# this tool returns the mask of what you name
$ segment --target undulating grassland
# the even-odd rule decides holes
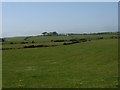
[[[40,43],[45,42],[50,42],[52,40],[68,40],[72,38],[84,38],[95,39],[100,37],[107,38],[105,39],[112,37],[112,36],[116,36],[118,34],[114,33],[111,33],[113,34],[101,34],[95,35],[97,34],[91,34],[85,35],[83,34],[79,35],[75,35],[61,36],[28,36],[26,40],[24,39],[27,37],[20,37],[10,38],[6,38],[6,40],[8,43],[13,42],[25,42],[23,41],[29,42],[34,41],[38,43],[42,42]]]
[[[22,49],[4,50],[2,52],[2,58],[3,56],[2,63],[2,70],[3,70],[2,74],[3,83],[2,81],[3,88],[32,88],[56,88],[54,87],[61,88],[112,88],[117,87],[118,83],[118,39],[103,39],[99,40],[95,40],[69,45],[62,45],[54,47],[33,48]]]

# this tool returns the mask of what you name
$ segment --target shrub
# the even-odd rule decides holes
[[[52,42],[65,42],[65,40],[52,40]]]
[[[15,44],[12,42],[10,42],[10,44]]]
[[[32,43],[35,43],[33,40]]]
[[[69,43],[63,43],[63,45],[69,45],[74,43],[71,42],[67,42]]]
[[[25,44],[29,42],[21,42],[21,44]]]
[[[34,45],[30,45],[28,46],[24,46],[24,48],[34,48]]]
[[[99,39],[103,39],[103,37],[98,37],[100,38],[96,38]]]
[[[86,39],[82,38],[84,39],[80,39],[80,41],[85,42],[88,40]]]
[[[30,46],[25,46],[22,48],[31,48],[42,47],[50,47],[47,45],[28,45]]]
[[[77,43],[79,43],[79,41],[72,41],[72,44]]]
[[[70,39],[70,41],[79,41],[75,39],[74,39]]]

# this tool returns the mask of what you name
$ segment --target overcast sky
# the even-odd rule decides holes
[[[49,31],[48,32],[52,31],[56,31],[59,33],[87,33],[96,32],[117,31],[118,25],[118,3],[116,2],[84,2],[86,3],[80,2],[56,2],[58,3],[52,2],[44,2],[46,3],[40,2],[16,2],[5,2],[3,3],[2,4],[2,35],[3,37],[14,36],[36,35],[40,34],[45,31]]]

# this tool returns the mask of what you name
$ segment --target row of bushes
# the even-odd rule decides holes
[[[10,42],[10,44],[25,44],[32,43],[36,43],[33,41],[31,42],[20,42],[18,43],[14,42]]]
[[[120,37],[120,36],[111,36],[110,39],[119,39]],[[100,38],[96,38],[99,39],[105,39],[102,37],[98,37]]]
[[[91,39],[81,38],[83,39],[76,39],[64,40],[51,40],[51,42],[66,42],[69,41],[67,42],[72,41],[77,41],[82,42],[91,41]],[[10,44],[24,44],[31,43],[35,43],[35,41],[27,42],[23,41],[25,42],[15,43],[17,42],[10,42]],[[120,36],[112,36],[109,38],[113,39],[116,38],[114,39],[120,38]],[[105,39],[102,37],[97,37],[99,38],[95,38],[99,40],[100,39]]]
[[[51,42],[64,42],[68,40],[66,40],[51,40]]]
[[[59,46],[57,45],[30,45],[22,47],[25,48],[31,48],[44,47],[48,47]],[[63,45],[68,45],[77,43],[81,43],[77,41],[73,41],[71,42],[64,42]]]
[[[64,40],[52,40],[52,42],[64,42],[68,41],[69,43],[69,41],[74,42],[83,42],[90,41],[92,39],[87,39],[84,38],[80,39],[76,39]]]
[[[96,38],[99,39],[103,39],[103,37],[98,37],[100,38]]]
[[[22,47],[25,48],[32,48],[43,47],[47,47],[58,46],[56,45],[30,45]]]
[[[49,47],[46,45],[30,45],[28,46],[24,46],[24,48],[30,48],[41,47]]]
[[[68,45],[72,44],[81,43],[77,41],[73,41],[71,42],[66,42],[62,44],[64,45]]]
[[[27,48],[31,48],[44,47],[48,47],[59,46],[57,45],[27,45],[29,46],[25,46],[20,48],[4,48],[0,49],[1,50],[7,50],[18,49]]]
[[[51,40],[51,42],[64,42],[68,41],[69,43],[69,41],[74,42],[83,41],[81,42],[86,42],[88,40],[86,39],[71,39],[69,40]]]

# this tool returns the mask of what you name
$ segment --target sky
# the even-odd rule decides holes
[[[108,32],[117,31],[118,29],[118,3],[116,2],[3,2],[2,5],[2,37],[24,36],[29,35],[38,35],[45,31],[50,32],[55,31],[59,33],[83,33],[102,32]]]
[[[0,0],[3,2],[119,2],[119,0]]]
[[[0,38],[2,35],[2,3],[0,1]]]

